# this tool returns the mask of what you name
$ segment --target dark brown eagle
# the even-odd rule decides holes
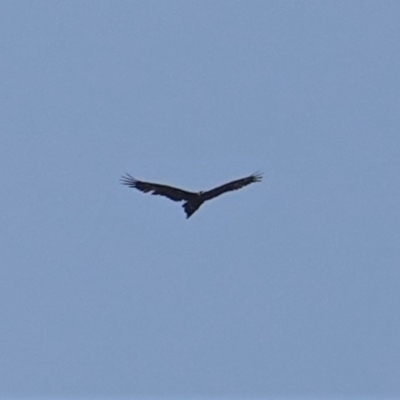
[[[174,201],[185,201],[183,207],[188,218],[206,201],[214,198],[226,192],[237,190],[254,182],[260,182],[262,179],[262,173],[255,173],[247,177],[229,182],[208,191],[191,192],[162,184],[151,183],[137,180],[128,174],[121,177],[121,183],[130,187],[135,188],[145,193],[149,192],[153,195],[159,195],[164,196]]]

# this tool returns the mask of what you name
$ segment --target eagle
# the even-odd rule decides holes
[[[204,202],[212,199],[224,193],[240,189],[252,183],[262,181],[262,174],[258,172],[246,177],[235,180],[207,191],[192,192],[181,189],[163,184],[140,181],[127,173],[121,177],[121,184],[137,189],[142,192],[157,195],[164,196],[176,202],[184,201],[183,207],[186,214],[186,218],[190,218],[199,208]]]

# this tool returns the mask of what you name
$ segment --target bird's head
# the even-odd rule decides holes
[[[197,193],[199,197],[200,196],[204,193],[204,192],[205,191],[200,191]]]

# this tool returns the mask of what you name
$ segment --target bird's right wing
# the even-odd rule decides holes
[[[243,187],[255,182],[260,182],[262,179],[262,173],[255,173],[250,176],[233,181],[230,182],[210,190],[203,193],[202,198],[205,200],[209,200],[227,192],[237,190],[243,188]]]

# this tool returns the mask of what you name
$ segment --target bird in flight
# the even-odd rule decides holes
[[[128,174],[121,177],[121,183],[131,188],[135,188],[145,193],[149,192],[153,195],[159,195],[164,196],[174,201],[184,201],[183,207],[186,214],[186,218],[189,218],[204,202],[212,199],[224,193],[240,189],[254,182],[260,182],[262,179],[262,173],[255,173],[247,177],[235,180],[207,191],[193,192],[188,191],[162,184],[140,181]]]

